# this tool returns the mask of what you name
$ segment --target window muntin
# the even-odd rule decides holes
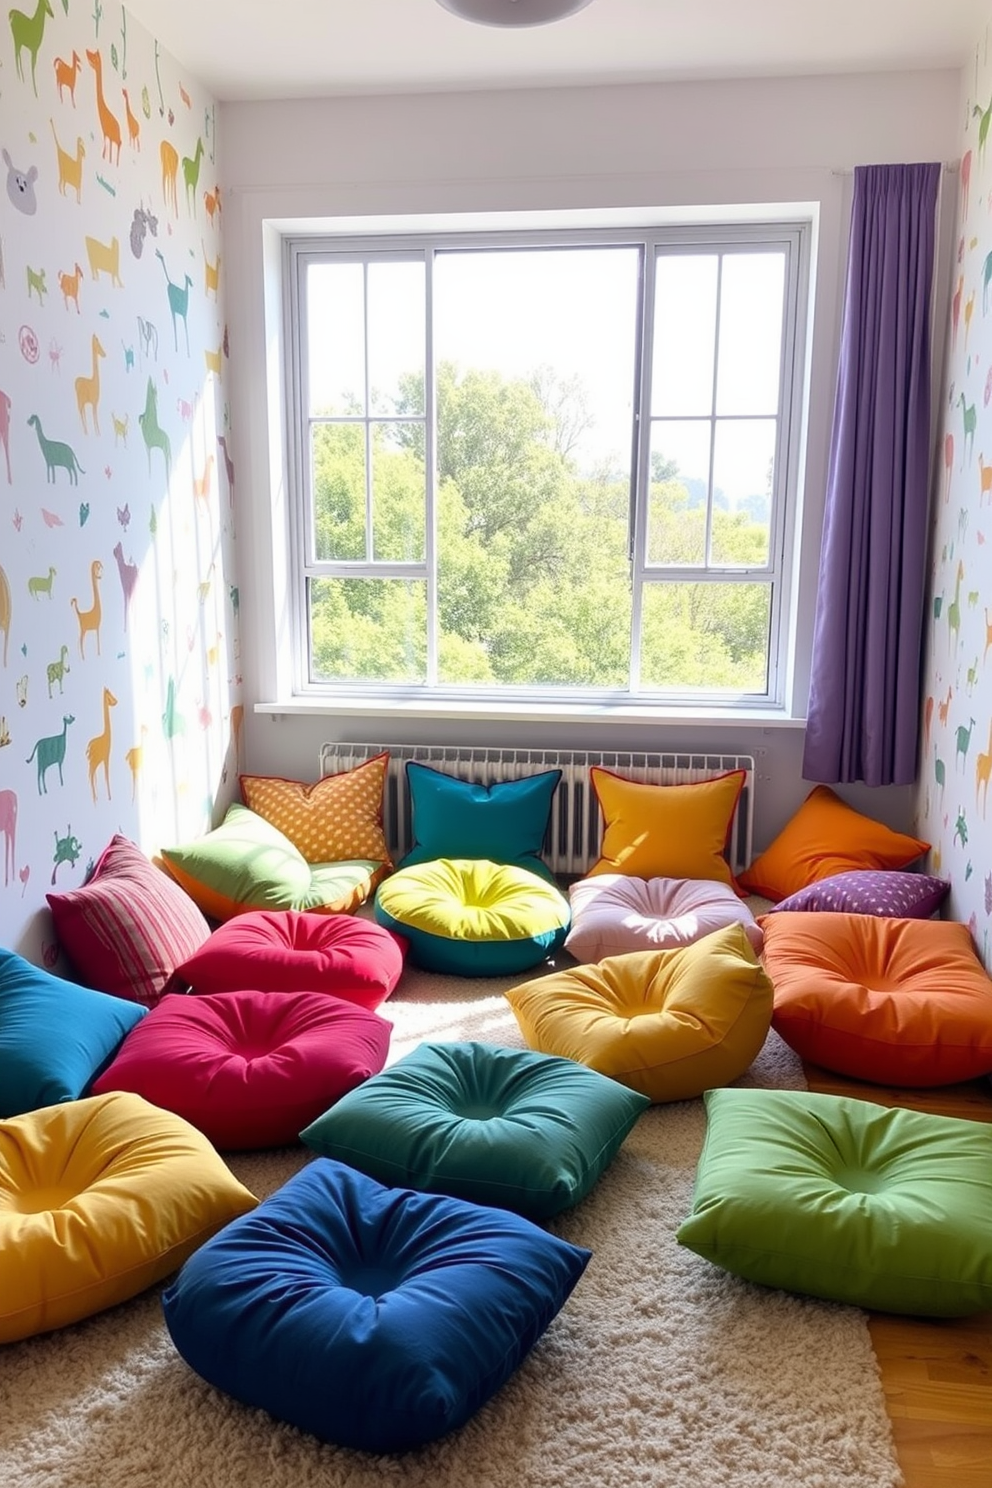
[[[806,230],[794,224],[678,233],[574,235],[322,244],[303,239],[291,243],[296,426],[309,458],[298,460],[299,692],[362,690],[387,695],[646,703],[706,700],[753,705],[780,701],[789,469],[794,465],[797,353]]]

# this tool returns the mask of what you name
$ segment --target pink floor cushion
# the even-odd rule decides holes
[[[125,1039],[115,1059],[93,1084],[93,1092],[129,1091],[184,1118],[222,1149],[247,1149],[295,1144],[300,1131],[336,1100],[384,1067],[393,1026],[373,1012],[324,993],[243,991],[197,997],[169,994],[141,1022],[147,1026],[144,1038]]]
[[[169,991],[191,989],[202,995],[250,988],[274,992],[301,991],[330,993],[373,1010],[393,992],[403,969],[407,943],[401,937],[375,923],[347,914],[333,915],[288,911],[251,911],[221,925],[201,947],[177,967]]]
[[[596,962],[606,957],[640,951],[673,949],[693,942],[730,924],[741,924],[756,955],[762,951],[763,934],[750,911],[730,886],[711,880],[656,877],[646,879],[618,874],[604,874],[582,879],[569,889],[572,924],[564,947],[578,962]]]

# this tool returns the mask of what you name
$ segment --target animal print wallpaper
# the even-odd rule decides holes
[[[989,28],[976,44],[972,65],[966,70],[951,319],[948,333],[939,467],[934,496],[927,640],[925,663],[921,770],[917,790],[917,828],[932,844],[930,869],[950,879],[953,885],[944,916],[967,922],[986,968],[992,971],[992,834],[989,829],[988,801],[992,759],[992,347],[992,59]]]
[[[235,788],[241,716],[234,553],[234,483],[225,377],[229,351],[224,306],[215,104],[122,6],[99,0],[29,0],[0,24],[0,847],[0,943],[49,966],[59,959],[45,892],[79,885],[114,833],[123,832],[148,852],[208,828]]]

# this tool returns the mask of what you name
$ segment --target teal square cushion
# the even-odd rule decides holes
[[[15,1117],[38,1109],[78,1099],[98,1072],[108,1063],[128,1033],[145,1015],[148,1009],[136,1003],[56,977],[9,950],[0,948],[0,1119]]]
[[[406,766],[415,845],[398,866],[404,867],[438,859],[485,859],[500,864],[516,864],[552,879],[551,871],[540,857],[549,820],[553,796],[563,773],[558,769],[486,786],[462,780],[410,760]]]
[[[414,1449],[463,1425],[511,1376],[566,1302],[590,1259],[590,1251],[566,1242],[515,1214],[444,1196],[390,1188],[340,1163],[317,1158],[246,1216],[231,1223],[197,1251],[162,1297],[165,1321],[178,1352],[201,1377],[231,1396],[331,1443],[377,1454]],[[380,1464],[386,1478],[403,1477]]]
[[[310,864],[287,836],[263,817],[239,803],[233,803],[218,828],[193,840],[159,850],[162,864],[207,917],[222,922],[246,911],[285,910],[337,913],[351,912],[364,902],[387,869],[380,861],[360,860]]]
[[[535,1221],[548,1218],[583,1199],[609,1164],[650,1100],[585,1066],[563,1058],[477,1042],[423,1044],[337,1101],[301,1133],[301,1140],[317,1152],[357,1168],[385,1184],[443,1193],[482,1204],[508,1208]]]
[[[691,1213],[677,1231],[677,1241],[730,1272],[753,1282],[878,1311],[925,1316],[964,1316],[992,1309],[992,1126],[825,1094],[728,1088],[706,1091],[707,1132],[698,1170]]]

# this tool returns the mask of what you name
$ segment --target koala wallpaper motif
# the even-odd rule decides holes
[[[924,678],[922,753],[917,795],[917,824],[920,834],[932,842],[930,869],[953,881],[944,916],[967,922],[986,968],[992,970],[992,840],[989,829],[988,797],[992,763],[992,473],[992,149],[987,148],[992,112],[992,62],[988,29],[976,46],[963,104],[963,138],[958,187],[958,210],[951,308],[943,386],[944,403],[933,504],[930,593],[925,614],[928,626]]]
[[[0,943],[51,967],[60,958],[44,893],[80,884],[115,832],[125,833],[147,852],[210,828],[236,789],[241,719],[234,542],[234,473],[225,382],[230,348],[225,322],[215,105],[122,7],[91,0],[32,0],[0,23],[0,785]]]

